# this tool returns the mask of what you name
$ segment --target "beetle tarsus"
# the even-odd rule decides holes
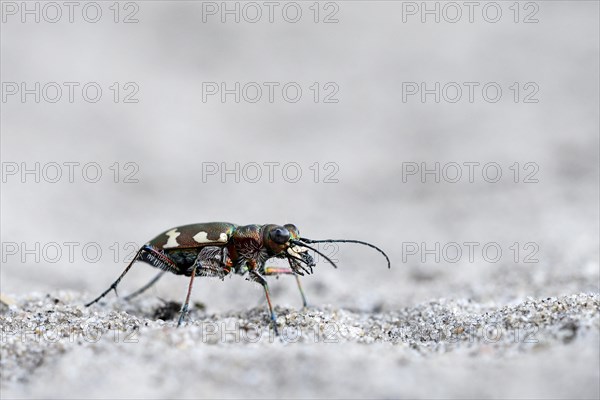
[[[88,307],[94,304],[100,300],[104,297],[112,290],[113,290],[113,286],[112,285],[100,295],[96,298],[90,302],[85,304],[85,307]]]
[[[277,324],[277,318],[275,313],[273,311],[271,314],[271,320],[275,335],[280,337]]]
[[[180,315],[178,321],[177,327],[179,327],[181,326],[188,311],[188,303],[184,304],[180,312]]]

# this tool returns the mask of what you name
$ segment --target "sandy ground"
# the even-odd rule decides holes
[[[89,309],[82,307],[80,293],[60,292],[52,294],[32,294],[3,309],[0,319],[3,327],[1,351],[3,398],[121,398],[336,397],[362,398],[379,397],[542,398],[597,398],[599,394],[599,317],[600,297],[596,294],[580,294],[556,298],[532,299],[501,307],[480,304],[466,300],[437,300],[390,312],[360,312],[330,307],[299,310],[278,307],[280,337],[273,336],[263,307],[240,312],[209,314],[196,308],[191,313],[191,320],[180,328],[175,328],[176,309],[158,299],[144,299],[130,304],[119,300]]]

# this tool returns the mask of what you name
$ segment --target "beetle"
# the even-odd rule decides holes
[[[321,243],[358,243],[375,249],[385,256],[389,269],[391,265],[388,255],[379,248],[369,243],[357,240],[339,239],[313,240],[301,237],[298,229],[294,224],[277,225],[273,224],[241,226],[225,222],[210,222],[193,224],[176,227],[163,232],[141,247],[119,277],[99,296],[84,306],[88,307],[97,302],[113,290],[117,293],[117,286],[137,260],[163,270],[147,284],[124,299],[128,300],[140,294],[150,287],[167,272],[190,277],[186,298],[181,309],[177,326],[181,325],[188,311],[194,278],[198,276],[218,277],[222,279],[231,273],[242,275],[248,274],[248,279],[258,283],[263,287],[273,327],[277,335],[276,315],[273,310],[268,286],[265,276],[286,274],[295,275],[305,308],[307,304],[298,276],[312,273],[315,262],[308,250],[314,251],[337,268],[336,264],[327,256],[308,244]],[[267,267],[266,262],[272,258],[287,259],[290,268]]]

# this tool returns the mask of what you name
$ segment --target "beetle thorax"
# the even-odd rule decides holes
[[[261,231],[261,227],[257,225],[249,225],[247,226],[241,226],[237,228],[232,237],[231,242],[234,250],[232,260],[238,269],[244,269],[249,261],[253,261],[257,266],[262,266],[269,257],[268,251],[263,245]]]

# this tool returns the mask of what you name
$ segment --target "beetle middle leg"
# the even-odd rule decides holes
[[[267,301],[271,319],[274,330],[276,335],[279,336],[276,319],[276,315],[273,308],[270,297],[270,293],[266,279],[257,271],[255,269],[251,269],[249,272],[250,279],[262,285],[265,292],[265,296]]]
[[[154,278],[142,287],[134,292],[128,295],[124,298],[124,300],[129,301],[141,294],[147,290],[155,284],[167,271],[163,270],[158,273]]]

